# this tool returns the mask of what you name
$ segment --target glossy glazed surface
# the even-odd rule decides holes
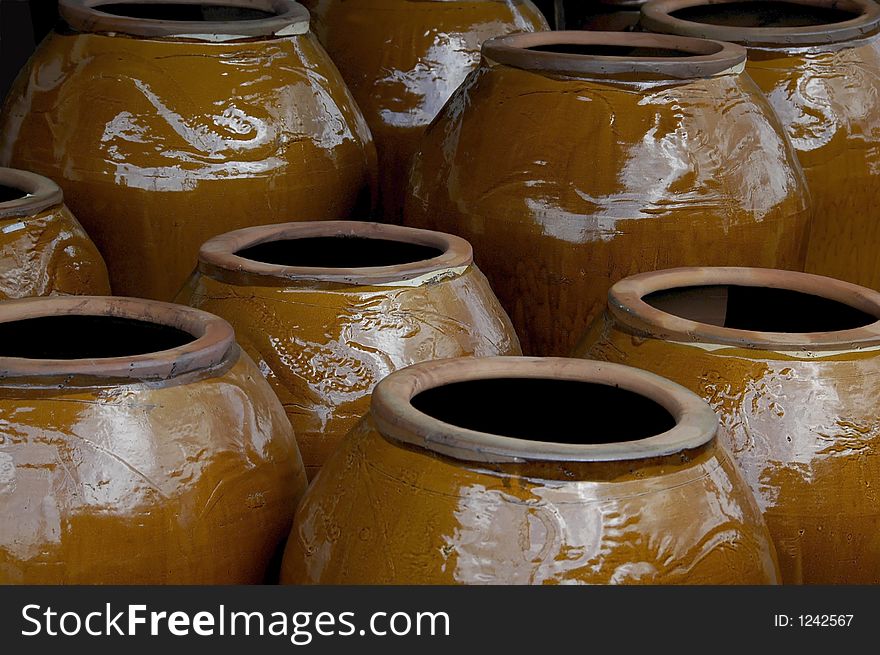
[[[427,449],[440,438],[429,431],[415,436],[424,445],[404,444],[380,432],[375,408],[349,435],[316,478],[298,509],[282,566],[282,583],[350,584],[776,584],[779,575],[768,533],[750,494],[728,456],[713,442],[666,456],[603,462],[564,461],[482,462],[442,456]],[[468,447],[463,439],[456,448]]]
[[[0,217],[0,300],[57,294],[110,295],[110,288],[106,266],[95,245],[70,211],[62,204],[26,217]]]
[[[602,311],[609,285],[634,272],[690,263],[770,265],[797,269],[804,263],[809,212],[804,180],[791,147],[780,134],[781,126],[751,80],[735,70],[699,79],[649,79],[644,74],[561,76],[514,68],[484,60],[477,72],[462,86],[427,133],[414,165],[405,223],[459,234],[472,242],[477,260],[512,319],[528,355],[567,355],[592,319]]]
[[[365,122],[334,66],[312,34],[221,43],[55,32],[44,41],[10,93],[0,123],[0,161],[45,174],[59,182],[69,205],[105,255],[115,293],[171,300],[194,267],[199,246],[209,237],[243,226],[295,220],[342,218],[356,211],[368,214],[375,183],[375,150]]]
[[[235,346],[211,369],[176,376],[166,380],[143,381],[105,377],[64,376],[11,377],[5,367],[0,382],[0,584],[248,584],[266,581],[276,552],[288,534],[295,505],[306,486],[306,479],[291,428],[279,403],[250,358]]]
[[[379,153],[382,207],[385,220],[399,223],[410,160],[419,145],[424,130],[465,78],[478,64],[481,43],[488,38],[514,32],[527,32],[548,29],[547,23],[537,8],[528,0],[360,0],[354,3],[343,0],[305,0],[305,4],[311,12],[313,30],[336,63],[370,126]]]
[[[806,347],[744,347],[695,336],[686,338],[633,331],[614,313],[598,319],[577,351],[580,356],[639,367],[671,379],[695,391],[712,405],[721,420],[721,439],[732,454],[756,496],[775,541],[783,582],[793,584],[880,584],[880,435],[876,421],[880,395],[880,355],[875,344],[847,345],[816,351]]]
[[[461,267],[447,267],[422,275],[421,279],[407,280],[401,275],[379,285],[356,281],[332,282],[309,279],[307,269],[298,276],[281,274],[275,279],[248,279],[248,274],[220,273],[201,266],[175,300],[205,310],[227,319],[235,328],[239,343],[251,354],[281,400],[292,423],[310,478],[318,471],[347,432],[367,412],[373,386],[390,372],[419,361],[459,356],[515,355],[521,352],[515,332],[482,273],[469,262]]]

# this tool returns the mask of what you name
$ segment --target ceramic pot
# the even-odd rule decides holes
[[[747,71],[763,91],[779,116],[800,158],[812,196],[814,213],[806,270],[878,289],[880,285],[880,260],[875,256],[880,245],[880,7],[871,0],[794,0],[767,2],[739,1],[663,0],[644,6],[642,25],[651,30],[739,42],[749,48]]]
[[[291,427],[279,402],[250,358],[236,345],[231,325],[215,316],[186,307],[127,298],[70,297],[17,300],[0,305],[0,584],[243,584],[264,582],[290,528],[293,511],[307,483]]]
[[[880,438],[876,417],[880,398],[880,293],[829,278],[794,272],[736,268],[685,268],[635,276],[619,282],[610,290],[608,315],[594,326],[579,349],[579,355],[641,367],[681,383],[706,399],[721,417],[721,434],[754,491],[775,541],[784,583],[880,583]]]
[[[770,537],[749,491],[726,453],[715,445],[716,420],[709,407],[691,392],[662,378],[628,367],[574,360],[503,357],[421,363],[390,375],[377,386],[368,417],[351,433],[315,479],[298,510],[282,564],[282,583],[498,584],[691,584],[776,583],[778,573]]]
[[[809,208],[802,172],[771,108],[741,69],[746,52],[738,46],[702,40],[633,33],[549,32],[505,37],[486,42],[481,68],[462,86],[427,133],[413,167],[406,222],[412,226],[443,230],[466,237],[473,245],[478,262],[512,319],[528,355],[568,355],[591,321],[602,311],[609,286],[625,275],[675,264],[745,264],[800,268],[803,264]]]
[[[43,41],[11,92],[0,119],[0,162],[36,171],[59,181],[69,205],[105,255],[115,293],[168,300],[178,291],[195,264],[199,247],[210,237],[248,225],[287,221],[293,215],[313,220],[343,218],[358,210],[368,214],[375,172],[375,149],[363,118],[330,59],[308,29],[308,11],[292,0],[135,1],[115,4],[105,0],[61,0],[61,13],[66,23]]]
[[[64,204],[62,191],[54,182],[42,176],[16,169],[0,168],[0,300],[15,298],[61,294],[110,295],[110,288],[105,263],[97,249],[74,216]]]
[[[382,213],[386,222],[400,223],[409,165],[425,130],[455,90],[479,62],[481,44],[486,39],[504,34],[549,29],[545,19],[530,0],[360,0],[354,3],[343,0],[306,0],[304,4],[311,10],[314,31],[339,68],[365,116],[376,142],[379,160]]]
[[[520,345],[508,318],[473,259],[470,245],[461,238],[429,231],[370,223],[348,222],[319,222],[250,228],[223,235],[206,243],[201,250],[198,268],[176,301],[218,314],[233,324],[240,343],[255,359],[280,398],[293,425],[309,475],[313,477],[344,436],[369,409],[369,397],[376,383],[390,372],[423,360],[463,356],[520,355]]]

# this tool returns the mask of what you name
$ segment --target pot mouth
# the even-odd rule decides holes
[[[690,267],[665,270],[631,276],[613,285],[609,292],[609,311],[615,320],[635,332],[657,338],[692,343],[714,344],[775,351],[840,351],[880,346],[880,293],[851,283],[812,274],[784,270],[736,267]]]
[[[681,79],[703,78],[742,70],[746,59],[746,52],[741,46],[703,39],[655,34],[626,32],[546,31],[510,35],[493,38],[483,43],[482,53],[487,59],[523,70],[572,76],[610,76],[640,73],[664,78]]]
[[[470,244],[460,237],[434,231],[384,224],[354,221],[311,221],[244,228],[212,238],[200,247],[199,270],[202,274],[231,284],[276,286],[298,281],[380,286],[418,286],[445,276],[459,274],[473,264],[473,253]]]
[[[63,194],[61,188],[50,179],[34,173],[17,169],[0,167],[0,219],[27,217],[33,216],[63,203]]]
[[[127,0],[60,0],[59,9],[62,19],[76,31],[85,32],[116,33],[148,38],[174,37],[207,41],[223,41],[248,38],[289,36],[308,32],[310,16],[306,8],[294,0]]]
[[[63,379],[63,386],[77,386],[73,379],[113,379],[127,381],[165,380],[189,373],[211,369],[225,361],[236,345],[233,330],[226,321],[209,313],[180,305],[134,298],[85,296],[18,299],[0,303],[0,384],[14,382],[17,378],[38,379]]]
[[[423,362],[392,373],[377,384],[371,400],[371,416],[380,432],[388,439],[413,445],[459,460],[493,463],[546,462],[602,462],[629,461],[673,455],[703,446],[713,440],[718,426],[712,409],[696,395],[678,384],[645,371],[617,364],[577,359],[508,357],[461,358]]]
[[[860,39],[880,31],[880,7],[872,0],[657,0],[642,6],[640,25],[653,32],[728,41],[746,46],[784,47],[827,45]]]

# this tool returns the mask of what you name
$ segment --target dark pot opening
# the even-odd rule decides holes
[[[21,189],[1,184],[0,185],[0,203],[4,203],[22,199],[28,196],[29,194]]]
[[[435,258],[443,254],[443,250],[435,247],[395,240],[340,235],[327,237],[307,237],[296,239],[287,239],[265,242],[239,250],[235,254],[240,257],[267,264],[296,267],[339,268],[346,269],[394,266],[419,262]]]
[[[422,391],[411,399],[412,406],[435,419],[457,427],[500,436],[537,441],[582,445],[614,443],[646,439],[671,430],[676,424],[674,417],[658,403],[637,393],[608,385],[580,381],[537,378],[494,378],[451,383]]]
[[[622,45],[598,44],[549,44],[529,47],[528,50],[551,53],[599,57],[657,58],[690,57],[697,56],[701,53],[690,52],[681,50],[656,47],[637,47]]]
[[[876,322],[879,317],[838,301],[802,292],[785,289],[731,285],[707,285],[703,286],[685,287],[653,292],[642,299],[652,307],[681,318],[726,328],[751,331],[785,333],[832,332],[860,328]]]
[[[671,17],[693,22],[713,25],[752,28],[792,28],[833,24],[855,19],[861,14],[836,7],[817,6],[779,0],[769,0],[758,2],[737,2],[718,4],[705,4],[684,8],[669,13]]]
[[[170,21],[217,22],[258,20],[275,17],[275,13],[250,7],[221,5],[209,3],[189,4],[170,2],[153,4],[128,2],[126,3],[112,3],[99,5],[94,8],[108,14],[129,18]]]
[[[196,337],[182,330],[170,326],[141,320],[110,316],[76,315],[61,315],[25,319],[0,323],[0,357],[61,360],[130,357],[158,352],[179,347],[195,341]]]

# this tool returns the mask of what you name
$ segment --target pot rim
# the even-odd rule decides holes
[[[680,36],[632,32],[578,31],[545,31],[541,32],[513,34],[497,37],[484,41],[481,54],[494,62],[529,71],[575,76],[588,75],[616,75],[628,73],[645,73],[676,79],[704,78],[731,72],[742,72],[746,59],[746,50],[739,45],[717,41]],[[533,47],[553,45],[598,45],[665,48],[695,53],[692,57],[635,57],[584,55],[528,50]]]
[[[646,371],[618,364],[579,359],[498,356],[476,358],[468,357],[422,362],[392,373],[376,385],[372,396],[370,415],[380,432],[388,439],[409,444],[459,460],[492,463],[515,463],[548,461],[571,462],[597,462],[630,461],[673,455],[703,446],[714,439],[717,429],[717,419],[711,408],[697,395],[676,383]],[[596,383],[617,387],[637,393],[658,403],[672,415],[676,423],[670,430],[644,439],[625,442],[596,444],[573,444],[527,440],[481,432],[455,426],[425,414],[412,405],[411,399],[423,391],[456,382],[494,379],[498,378],[542,378]]]
[[[172,349],[130,356],[102,358],[60,359],[38,359],[0,356],[0,385],[21,378],[105,378],[123,381],[166,380],[186,374],[213,368],[223,363],[236,346],[234,331],[231,325],[221,318],[200,310],[175,304],[136,298],[100,296],[53,296],[0,302],[0,324],[33,318],[60,316],[103,316],[132,319],[171,327],[191,334],[195,340]]]
[[[13,168],[0,167],[0,184],[19,190],[25,193],[24,197],[0,203],[0,219],[30,217],[63,203],[63,193],[59,185],[50,179],[32,172]]]
[[[176,37],[210,41],[221,41],[239,38],[276,37],[304,34],[309,31],[310,14],[304,6],[293,0],[59,0],[59,12],[64,21],[76,31],[92,33],[117,33],[140,37]],[[163,20],[123,16],[102,12],[100,6],[111,4],[193,4],[206,4],[245,8],[274,12],[274,16],[249,20],[215,21],[193,21]]]
[[[782,0],[791,4],[821,6],[859,12],[858,17],[845,21],[820,25],[785,28],[754,28],[705,24],[673,17],[671,14],[678,10],[700,5],[723,4],[738,2],[757,2],[762,0],[655,0],[642,6],[640,24],[652,32],[721,40],[747,46],[774,47],[784,48],[789,47],[824,45],[857,40],[880,31],[880,7],[872,0]]]
[[[462,272],[473,263],[473,251],[469,242],[458,236],[429,230],[371,222],[351,221],[306,221],[244,228],[220,235],[205,242],[200,249],[198,269],[201,274],[230,283],[249,284],[260,282],[274,284],[303,281],[375,286],[418,286],[445,274]],[[291,266],[267,263],[245,258],[235,254],[242,249],[269,242],[316,237],[353,237],[388,240],[437,248],[442,254],[432,258],[398,265],[350,268]]]
[[[608,294],[608,311],[615,320],[632,330],[655,338],[692,343],[714,344],[773,351],[843,351],[880,345],[880,292],[837,279],[806,273],[776,269],[737,267],[683,267],[640,274],[625,278],[612,286]],[[857,328],[827,332],[786,333],[754,331],[722,327],[678,317],[650,305],[642,299],[653,292],[706,285],[730,285],[774,288],[802,292],[845,304],[877,317],[877,321]]]

